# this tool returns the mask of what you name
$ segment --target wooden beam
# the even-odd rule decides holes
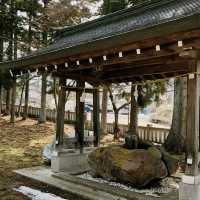
[[[199,50],[195,50],[191,49],[192,50],[188,50],[182,51],[179,55],[180,57],[185,58],[191,58],[195,59],[199,58],[200,54],[199,55]]]
[[[92,64],[80,64],[79,66],[75,65],[74,67],[74,65],[70,67],[65,69],[65,73],[76,71],[79,71],[89,69],[96,69],[97,66],[101,66],[103,70],[103,68],[111,65],[128,64],[133,63],[137,63],[142,61],[144,62],[148,60],[149,60],[150,63],[150,60],[163,59],[168,57],[178,56],[179,54],[179,52],[167,52],[167,53],[163,50],[162,52],[158,53],[153,49],[146,49],[148,50],[143,50],[143,52],[141,55],[137,55],[135,51],[136,50],[132,51],[128,54],[122,58],[117,57],[119,56],[113,57],[109,60],[104,61],[102,57],[101,59],[102,60],[96,63],[95,62]]]
[[[103,58],[103,53],[100,57],[96,57],[93,59],[93,63],[89,63],[89,56],[87,59],[81,60],[78,58],[76,59],[80,60],[80,65],[78,66],[77,67],[76,60],[69,61],[71,60],[67,60],[69,67],[66,68],[63,62],[55,62],[59,67],[57,68],[62,68],[65,72],[69,72],[78,71],[89,69],[96,69],[97,66],[104,67],[105,67],[116,64],[122,64],[135,63],[148,60],[161,59],[167,58],[168,57],[179,56],[179,54],[185,49],[181,48],[177,48],[177,40],[176,43],[167,43],[162,46],[164,47],[160,49],[162,50],[158,52],[155,49],[155,45],[160,43],[156,43],[152,46],[145,46],[143,47],[141,55],[137,55],[134,48],[127,51],[123,52],[123,57],[119,58],[118,53],[114,53],[107,55],[108,60],[104,61]],[[189,40],[184,41],[184,45],[187,46],[191,46],[195,44],[192,39],[187,39]],[[55,72],[54,67],[48,66],[48,71],[51,72]],[[45,66],[41,67],[40,65],[40,70],[44,71]],[[21,74],[19,70],[18,70],[14,72],[17,74]],[[194,38],[194,42],[198,39]],[[33,72],[35,70],[30,67]],[[52,65],[51,63],[48,64]]]
[[[16,94],[16,77],[13,78],[12,89],[12,93],[11,108],[11,113],[10,122],[14,124],[15,122],[15,108]]]
[[[95,75],[88,76],[90,75],[84,75],[80,73],[75,72],[73,73],[66,73],[66,71],[58,71],[60,72],[55,72],[51,74],[54,76],[59,77],[63,77],[67,79],[80,80],[85,81],[83,82],[87,82],[93,85],[94,84],[101,84],[99,83],[103,82],[95,77],[93,76]],[[105,83],[106,85],[106,82]]]
[[[183,71],[188,72],[188,60],[179,58],[177,59],[168,61],[164,59],[162,63],[161,60],[157,63],[154,61],[153,63],[149,62],[149,61],[140,65],[134,65],[130,64],[124,65],[109,66],[102,71],[101,72],[97,72],[94,74],[93,70],[82,73],[74,72],[67,73],[63,71],[58,72],[53,75],[79,80],[83,80],[93,84],[104,84],[106,85],[113,81],[113,83],[116,79],[116,82],[122,82],[127,79],[144,76],[144,75],[148,75],[166,73],[173,72],[173,73],[177,72],[181,72]]]
[[[175,72],[184,71],[189,72],[188,63],[182,62],[184,63],[172,63],[164,65],[157,65],[149,67],[150,66],[144,66],[132,68],[124,69],[123,68],[119,70],[115,71],[114,71],[111,73],[107,73],[105,72],[101,79],[102,80],[106,81],[115,79],[120,78],[124,78],[137,77],[147,75],[159,74],[164,73]]]
[[[81,90],[85,89],[84,90],[84,92],[87,93],[93,93],[94,89],[92,88],[84,88],[72,87],[66,86],[65,89],[66,91],[75,92]]]
[[[134,84],[143,83],[145,82],[155,80],[151,77],[153,76],[149,74],[150,75],[144,75],[142,80],[141,77],[137,76],[127,77],[123,77],[120,79],[110,79],[109,81],[110,83],[114,83],[118,84],[123,82],[126,83],[133,82]],[[160,76],[159,80],[160,79],[168,78],[166,79],[172,78],[178,75],[182,76],[187,73],[189,72],[187,71],[181,71],[179,72],[173,72],[167,73],[157,74],[159,75],[163,75],[165,76]]]
[[[114,55],[112,54],[118,55],[119,52],[124,52],[133,50],[139,48],[143,49],[150,48],[155,48],[155,45],[159,44],[160,45],[172,45],[176,46],[178,40],[183,40],[185,44],[190,42],[195,45],[197,43],[191,42],[199,37],[199,30],[186,31],[182,31],[177,33],[168,33],[167,35],[157,36],[151,34],[153,33],[148,31],[147,35],[150,37],[140,40],[135,40],[136,38],[135,33],[133,38],[129,33],[121,35],[115,37],[115,41],[119,44],[117,44],[108,38],[106,39],[107,45],[103,45],[102,40],[99,40],[98,44],[98,49],[95,48],[97,44],[93,45],[92,44],[87,47],[87,50],[81,46],[78,46],[71,51],[67,52],[60,51],[56,52],[49,53],[50,54],[43,55],[42,59],[38,59],[37,57],[31,58],[22,64],[21,59],[18,63],[17,61],[15,69],[16,72],[22,70],[33,69],[33,70],[46,64],[61,64],[67,62],[79,60],[81,61],[85,59],[87,60],[90,58],[102,57],[104,55]],[[168,28],[167,31],[172,32]],[[196,48],[200,48],[200,46],[196,46]],[[142,35],[140,32],[138,36]],[[130,37],[125,36],[128,34]],[[31,62],[32,59],[35,62]]]
[[[97,147],[100,145],[100,102],[99,89],[94,89],[93,92],[93,118],[94,134],[94,146]]]
[[[176,56],[172,56],[170,57],[158,58],[154,59],[150,59],[147,61],[140,61],[128,63],[125,64],[121,63],[117,64],[109,65],[103,68],[103,72],[110,72],[118,70],[123,70],[127,68],[133,68],[149,66],[149,67],[158,65],[162,65],[163,66],[167,64],[167,65],[171,64],[180,63],[186,60],[187,63],[189,61],[185,59]]]
[[[64,131],[65,109],[66,93],[66,91],[64,87],[66,86],[66,79],[62,78],[60,78],[59,84],[60,88],[59,92],[58,107],[56,123],[56,145],[57,147],[61,147],[63,145],[64,137]]]

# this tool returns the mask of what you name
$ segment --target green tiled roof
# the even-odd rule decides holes
[[[180,31],[186,31],[200,28],[200,0],[165,0],[161,1],[155,0],[150,3],[149,2],[114,13],[86,23],[64,29],[59,32],[55,42],[46,48],[35,51],[30,55],[13,62],[0,63],[0,67],[12,68],[13,67],[25,67],[30,65],[41,64],[45,63],[45,60],[53,60],[65,57],[67,58],[79,54],[85,54],[83,52],[97,50],[103,44],[109,47],[116,46],[124,43],[137,41],[155,36],[162,36],[162,34],[168,34]],[[172,28],[168,29],[171,24]]]

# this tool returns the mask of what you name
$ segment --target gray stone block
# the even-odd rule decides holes
[[[52,156],[51,163],[51,168],[53,172],[59,172],[78,173],[76,174],[85,172],[89,170],[88,157],[89,153],[95,149],[93,148],[84,148],[84,151],[81,155],[79,150],[71,149],[65,149],[58,152],[54,152]]]
[[[180,183],[179,194],[179,200],[200,200],[200,184],[192,184]]]

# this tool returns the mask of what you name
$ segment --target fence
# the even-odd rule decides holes
[[[158,143],[163,144],[166,139],[169,133],[169,129],[163,128],[157,128],[149,126],[145,127],[143,126],[139,126],[138,131],[139,137],[144,140],[156,143]],[[40,114],[40,108],[34,107],[29,106],[28,111],[28,113],[29,117],[34,118],[39,118]],[[76,114],[73,112],[66,111],[65,114],[65,122],[68,123],[74,123],[76,119]],[[56,117],[56,112],[55,110],[47,109],[46,112],[47,120],[51,121],[55,121]],[[123,136],[128,130],[128,125],[121,125],[120,123],[119,127],[122,134]],[[114,127],[112,123],[107,123],[107,132],[109,133],[113,133],[114,131]],[[90,121],[86,121],[85,128],[88,130],[92,130],[93,128],[93,123]],[[20,113],[22,115],[24,111],[24,106],[21,106]],[[3,113],[4,112],[6,108],[5,104],[3,104],[2,109]],[[19,106],[15,106],[15,109],[17,113],[18,107]]]
[[[148,125],[147,127],[141,126],[138,127],[138,132],[139,138],[144,140],[156,143],[163,144],[167,138],[169,133],[169,129],[165,128],[158,128],[152,127]],[[125,134],[128,130],[128,125],[125,125],[119,124],[119,128],[122,135],[126,135]],[[107,123],[107,132],[109,133],[113,133],[114,131],[114,127],[112,123]],[[92,126],[92,122],[88,121],[86,123],[86,129],[92,130],[93,124]]]
[[[34,118],[39,118],[40,114],[40,108],[34,107],[29,106],[28,109],[28,113],[29,117]],[[65,122],[68,123],[74,123],[76,119],[76,116],[74,112],[70,112],[66,111],[65,114]],[[47,120],[51,121],[55,121],[56,119],[56,111],[51,109],[46,109],[46,116]],[[20,111],[20,115],[23,115],[24,111],[24,106],[21,106]],[[3,113],[6,109],[6,105],[4,103],[2,106],[2,111]],[[15,108],[16,114],[18,111],[18,105],[16,105]]]

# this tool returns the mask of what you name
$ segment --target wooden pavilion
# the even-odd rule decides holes
[[[84,119],[84,103],[80,100],[85,87],[85,81],[95,87],[87,90],[93,93],[94,105],[94,131],[95,139],[94,144],[98,147],[100,134],[99,123],[99,85],[104,84],[127,82],[138,83],[150,80],[164,79],[172,77],[183,76],[187,76],[188,91],[187,108],[187,169],[180,190],[180,200],[191,199],[196,200],[200,198],[200,174],[199,169],[200,163],[199,150],[199,109],[200,53],[200,0],[162,0],[164,1],[154,0],[150,3],[146,3],[133,7],[72,27],[67,28],[57,31],[55,41],[48,47],[37,51],[27,56],[11,62],[0,63],[0,69],[11,75],[14,80],[22,73],[39,71],[41,74],[48,73],[60,78],[60,87],[56,136],[58,146],[62,146],[63,141],[65,100],[66,90],[76,91],[77,118],[76,129],[78,133],[80,146],[83,147]],[[73,79],[78,82],[75,88],[66,87],[66,79]],[[15,98],[15,92],[13,92],[13,104],[14,106]],[[14,119],[14,108],[11,115]]]

